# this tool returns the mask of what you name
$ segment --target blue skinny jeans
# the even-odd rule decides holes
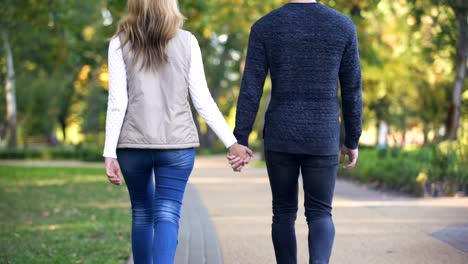
[[[188,179],[192,171],[195,157],[195,149],[168,150],[144,149],[117,149],[117,157],[130,195],[132,212],[132,250],[135,264],[173,264],[177,246],[180,214],[183,197]]]

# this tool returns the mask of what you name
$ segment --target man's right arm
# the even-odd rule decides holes
[[[353,26],[352,34],[345,48],[341,62],[339,73],[340,83],[341,87],[342,107],[345,130],[345,146],[349,149],[357,149],[362,131],[362,88],[361,71],[357,36],[355,27]]]
[[[236,125],[234,130],[234,134],[240,144],[248,147],[248,139],[257,115],[258,110],[261,97],[262,97],[264,84],[268,71],[268,63],[267,56],[264,44],[259,35],[252,29],[250,34],[245,67],[237,105],[236,118]]]

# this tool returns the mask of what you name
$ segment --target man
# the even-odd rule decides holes
[[[272,237],[277,263],[297,263],[297,252],[295,232],[295,223],[298,206],[298,178],[301,173],[305,195],[305,214],[309,229],[308,235],[310,263],[329,263],[335,232],[331,215],[333,195],[338,162],[343,163],[346,155],[350,162],[343,167],[348,170],[354,167],[358,158],[358,144],[362,128],[362,101],[361,74],[356,30],[352,20],[330,8],[316,2],[306,1],[292,1],[262,18],[253,25],[251,29],[245,68],[238,102],[234,134],[240,144],[248,146],[248,139],[257,114],[266,76],[270,73],[272,83],[271,98],[265,117],[265,125],[263,133],[266,163],[271,187],[273,212]],[[346,134],[340,156],[340,133],[338,87],[340,81],[344,125]],[[247,160],[229,155],[230,163],[234,169],[240,171]]]

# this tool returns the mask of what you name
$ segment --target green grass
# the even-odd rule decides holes
[[[83,168],[32,168],[5,166],[0,166],[0,263],[122,263],[128,258],[130,249],[130,232],[131,224],[128,196],[125,186],[119,187],[109,184],[105,175],[103,169]]]

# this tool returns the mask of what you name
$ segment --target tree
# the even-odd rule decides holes
[[[16,103],[15,80],[15,73],[14,69],[13,56],[7,31],[3,29],[2,33],[2,37],[4,45],[4,49],[6,58],[7,72],[5,88],[6,102],[7,107],[6,112],[6,120],[7,128],[9,131],[9,136],[8,147],[12,148],[16,148],[17,144],[17,116]]]
[[[56,126],[60,127],[64,138],[66,138],[66,129],[73,113],[70,108],[76,101],[74,82],[83,64],[100,67],[104,60],[102,56],[105,52],[107,35],[96,33],[104,26],[102,13],[103,1],[86,0],[82,1],[60,0],[54,0],[46,2],[36,2],[6,0],[0,2],[0,27],[8,34],[11,45],[11,53],[16,65],[17,94],[26,98],[18,98],[18,121],[19,125],[28,127],[24,136],[42,134],[45,142],[56,142]],[[44,105],[33,113],[28,113],[32,108],[22,104],[29,101],[41,101],[43,93],[31,91],[32,86],[40,91],[53,91]],[[52,125],[43,126],[38,120],[44,113],[49,114],[47,122],[51,119]],[[19,34],[12,34],[13,30]],[[44,131],[45,127],[49,131]]]
[[[410,14],[416,18],[415,29],[421,29],[422,21],[425,17],[433,21],[437,28],[442,29],[437,31],[433,31],[431,35],[431,45],[426,46],[426,54],[429,56],[440,53],[440,48],[449,46],[456,47],[452,55],[455,67],[454,74],[453,85],[451,89],[449,105],[446,116],[446,130],[445,139],[455,140],[458,138],[457,131],[460,124],[461,112],[462,95],[465,85],[468,57],[468,0],[432,0],[428,3],[421,3],[421,1],[409,0],[410,6]],[[447,15],[447,9],[452,9],[451,13]]]
[[[5,87],[6,109],[5,132],[9,132],[8,148],[16,148],[17,144],[17,111],[16,100],[15,81],[16,81],[14,65],[14,58],[9,31],[11,25],[7,22],[14,16],[13,12],[13,3],[8,0],[0,2],[0,28],[2,28],[1,32],[0,32],[2,39],[5,57],[6,70]]]
[[[242,58],[244,57],[251,25],[259,18],[273,9],[280,6],[281,1],[277,0],[260,1],[252,1],[209,0],[205,1],[194,1],[180,2],[182,11],[187,17],[185,28],[191,31],[197,38],[201,46],[208,84],[212,95],[225,116],[235,113],[232,110],[235,106],[243,64]],[[195,119],[199,133],[202,147],[212,148],[215,142],[215,138],[213,133],[199,117],[195,114]]]
[[[458,138],[457,131],[460,125],[462,95],[465,85],[465,80],[467,71],[468,55],[468,0],[453,0],[451,6],[455,11],[458,23],[459,38],[455,63],[456,67],[455,74],[455,78],[452,91],[452,96],[447,118],[447,130],[446,135],[447,139],[455,140]]]

